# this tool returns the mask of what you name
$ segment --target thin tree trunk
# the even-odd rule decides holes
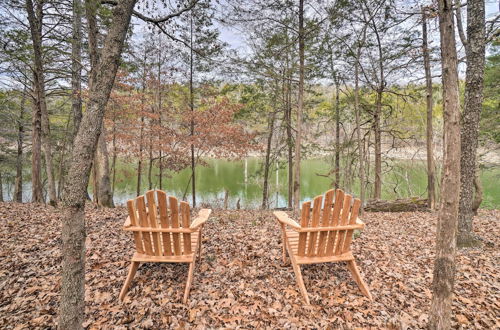
[[[452,304],[456,265],[455,259],[456,251],[456,240],[458,217],[459,198],[460,174],[460,114],[456,50],[452,0],[439,0],[439,22],[441,41],[441,57],[442,67],[444,132],[443,169],[441,192],[441,202],[436,231],[436,256],[434,264],[433,281],[433,293],[429,321],[429,329],[451,329],[451,321]]]
[[[193,138],[195,131],[194,112],[194,102],[193,79],[193,69],[194,71],[193,64],[194,57],[193,50],[193,18],[191,13],[190,20],[190,75],[189,82],[190,104],[191,117],[190,128],[190,133]],[[196,207],[196,190],[195,161],[195,150],[194,145],[195,144],[191,143],[191,169],[192,197],[193,207]]]
[[[289,68],[289,58],[287,52],[286,57],[286,70],[284,73],[284,77],[283,81],[285,88],[285,114],[286,136],[287,149],[288,171],[288,178],[287,182],[288,192],[288,208],[292,209],[293,205],[293,147],[292,124],[292,116],[291,93],[292,95],[291,74]],[[288,34],[286,34],[287,39],[288,41]]]
[[[31,167],[32,201],[34,203],[40,203],[44,202],[43,195],[42,185],[41,180],[41,116],[40,109],[36,105],[33,99],[32,110],[32,162]]]
[[[427,39],[427,33],[426,8],[422,7],[422,24],[423,46],[423,58],[426,81],[426,93],[427,121],[426,137],[427,151],[427,173],[428,205],[431,210],[435,209],[436,198],[435,193],[435,171],[433,151],[433,101],[432,96],[433,94],[429,51]]]
[[[373,197],[376,199],[380,199],[381,197],[382,177],[381,144],[381,133],[380,122],[382,103],[382,90],[378,89],[377,92],[376,105],[374,114],[373,123],[375,150],[375,169],[374,192]]]
[[[2,174],[0,171],[0,202],[4,202],[3,193],[3,185]]]
[[[49,205],[56,205],[57,199],[52,164],[52,157],[50,135],[50,125],[46,102],[43,59],[42,50],[42,35],[43,13],[43,1],[37,2],[35,7],[32,0],[26,0],[26,7],[33,47],[33,78],[35,101],[35,107],[39,108],[41,119],[41,139],[43,151],[45,159],[46,171],[48,185]]]
[[[16,171],[15,186],[14,191],[13,200],[17,202],[22,203],[23,189],[23,152],[24,128],[24,116],[26,100],[26,95],[27,91],[25,86],[22,93],[20,107],[20,112],[18,120],[18,133],[17,144],[16,167]]]
[[[163,145],[162,126],[162,122],[161,117],[162,113],[162,100],[161,69],[161,38],[159,39],[158,58],[157,76],[158,86],[157,94],[158,100],[158,118],[159,132],[158,136],[159,154],[159,189],[162,190],[163,170],[163,161],[162,156],[163,158],[162,151]]]
[[[359,164],[360,195],[361,202],[362,207],[365,201],[365,187],[366,183],[365,168],[364,141],[362,140],[361,129],[360,109],[359,102],[359,61],[361,54],[361,44],[357,50],[357,55],[355,63],[355,88],[354,92],[355,112],[356,129],[358,150]],[[359,210],[363,213],[363,207]],[[364,37],[363,40],[364,43]]]
[[[295,157],[294,182],[294,210],[297,214],[300,207],[300,180],[301,176],[300,172],[301,158],[302,122],[302,119],[304,103],[304,64],[305,58],[304,51],[305,45],[304,38],[305,40],[304,29],[304,0],[299,0],[299,29],[298,33],[299,55],[299,72],[298,95],[297,121],[296,126]]]
[[[335,83],[335,122],[336,126],[335,139],[335,161],[334,159],[335,165],[335,188],[339,188],[340,176],[340,119],[339,96],[339,86],[338,77],[336,76],[334,77]]]
[[[116,110],[117,109],[113,108],[113,118],[112,139],[112,147],[113,151],[112,162],[112,180],[111,187],[112,191],[111,193],[114,197],[116,178],[116,163],[117,157],[116,136]]]
[[[465,94],[465,100],[464,109],[462,117],[461,136],[461,180],[460,199],[457,242],[458,247],[464,247],[477,246],[479,242],[473,232],[473,224],[474,180],[476,176],[476,159],[478,142],[479,124],[482,107],[483,97],[484,72],[485,60],[485,5],[484,0],[469,0],[467,3],[467,26],[466,57],[467,66],[466,71]]]
[[[103,54],[96,71],[95,79],[90,90],[88,106],[81,122],[80,127],[74,141],[72,157],[63,196],[62,237],[62,273],[60,306],[58,328],[63,329],[81,329],[85,312],[85,290],[84,286],[85,274],[85,243],[86,235],[84,213],[84,209],[91,166],[101,128],[107,101],[109,97],[120,61],[119,61],[134,5],[137,0],[121,0],[115,7],[112,13],[111,24],[104,43]]]
[[[140,129],[139,146],[139,153],[137,169],[137,178],[136,195],[139,196],[141,192],[142,174],[142,163],[143,143],[143,138],[144,120],[144,116],[141,116],[141,125]]]
[[[274,111],[269,115],[268,128],[269,126],[269,131],[267,139],[266,156],[265,155],[264,171],[263,194],[262,205],[262,209],[268,209],[269,179],[270,161],[270,157],[272,145],[273,134],[274,130],[274,126],[276,111]]]

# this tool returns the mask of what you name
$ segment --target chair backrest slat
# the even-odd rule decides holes
[[[354,202],[351,211],[349,221],[349,225],[354,225],[356,222],[359,212],[359,210],[361,206],[361,200],[359,199],[354,199]],[[353,235],[354,230],[349,230],[346,232],[346,236],[345,240],[344,245],[341,252],[344,253],[348,252],[350,250],[350,246],[352,241]]]
[[[301,227],[308,227],[309,225],[310,212],[311,202],[306,202],[302,204],[301,217],[301,221],[300,223]],[[298,256],[303,256],[305,255],[306,247],[307,233],[299,233],[298,254]]]
[[[173,197],[174,196],[169,196],[169,202],[171,225],[172,228],[179,228],[179,211],[178,202],[177,198]],[[178,255],[176,256],[182,255],[181,247],[180,242],[180,234],[178,233],[172,233],[174,246],[174,255]]]
[[[155,196],[155,190],[151,190],[146,192],[148,211],[149,223],[152,228],[158,228],[157,215],[157,210]],[[153,244],[154,248],[154,252],[156,256],[162,256],[161,242],[159,233],[155,232],[152,232]]]
[[[181,212],[182,226],[184,228],[189,228],[190,224],[190,208],[188,203],[183,201],[181,202],[180,203],[180,208]],[[183,233],[183,242],[184,254],[190,254],[192,253],[191,246],[191,233]]]
[[[330,223],[332,212],[332,206],[334,194],[334,190],[332,189],[326,192],[325,195],[324,204],[322,213],[322,217],[321,226],[326,227],[330,225]],[[328,231],[320,232],[318,246],[318,256],[325,256],[325,251],[328,235]]]
[[[347,193],[344,197],[343,207],[340,219],[340,226],[342,226],[347,225],[350,213],[351,204],[352,200],[352,196],[348,194]],[[334,250],[334,255],[337,255],[342,253],[344,241],[345,239],[346,230],[340,230],[337,235],[337,239]]]
[[[144,196],[139,196],[136,200],[136,206],[138,210],[139,218],[139,225],[142,227],[146,227],[146,228],[150,227],[145,204]],[[153,248],[151,242],[151,237],[150,232],[142,232],[142,236],[146,254],[149,255],[154,255]]]
[[[334,206],[332,212],[332,218],[329,226],[338,226],[340,213],[343,206],[344,194],[343,190],[337,189],[335,193],[335,199]],[[337,238],[337,231],[330,231],[328,235],[327,244],[325,254],[327,256],[333,255],[334,248],[334,244]]]
[[[159,207],[160,224],[162,228],[170,228],[167,201],[167,196],[165,192],[161,191],[157,191],[158,209]],[[163,252],[165,256],[172,256],[172,252],[171,233],[162,233]]]
[[[136,209],[134,204],[134,200],[131,200],[127,201],[127,206],[131,225],[134,226],[138,226],[137,214]],[[144,249],[142,241],[142,236],[141,232],[134,232],[133,235],[136,247],[137,252],[140,253],[144,253]]]
[[[321,195],[316,197],[315,197],[313,205],[312,219],[311,222],[310,227],[318,227],[320,223],[320,219],[321,211],[323,196]],[[308,252],[307,253],[308,256],[312,256],[316,255],[317,240],[318,232],[311,232],[309,236]]]

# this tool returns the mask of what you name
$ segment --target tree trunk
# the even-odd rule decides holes
[[[422,24],[423,46],[423,58],[426,81],[426,93],[427,121],[426,137],[427,151],[427,179],[428,201],[430,209],[435,209],[435,173],[433,150],[433,101],[432,96],[433,94],[429,51],[427,37],[426,8],[422,8]]]
[[[355,64],[355,83],[354,98],[356,129],[358,150],[359,164],[360,195],[361,205],[363,206],[359,209],[362,215],[365,199],[365,184],[366,179],[365,172],[365,168],[364,141],[362,140],[361,129],[360,109],[359,102],[359,61],[361,54],[361,46],[358,46],[356,59]]]
[[[194,101],[193,78],[194,70],[193,66],[194,62],[193,45],[193,17],[191,13],[190,20],[190,71],[189,82],[190,104],[191,117],[190,128],[190,134],[193,138],[195,131],[194,112]],[[195,150],[193,142],[191,145],[191,174],[192,192],[192,196],[193,208],[196,207],[196,190],[195,161]]]
[[[381,133],[380,122],[382,103],[382,91],[380,88],[377,92],[376,104],[373,121],[374,139],[375,137],[375,170],[374,189],[374,193],[373,195],[375,199],[380,199],[381,197],[382,178],[381,143]]]
[[[0,171],[0,202],[4,202],[3,193],[3,187],[2,174]]]
[[[41,179],[41,114],[40,110],[36,105],[35,100],[33,96],[32,111],[32,155],[31,174],[32,196],[32,203],[44,203],[42,184]]]
[[[106,142],[106,132],[103,124],[102,125],[94,161],[94,169],[96,172],[96,179],[97,191],[95,192],[98,205],[105,207],[114,207],[113,198],[110,179],[109,174],[109,160],[107,147]]]
[[[443,170],[441,192],[441,202],[436,231],[436,255],[434,264],[433,283],[433,293],[429,321],[429,329],[451,329],[452,300],[456,266],[455,260],[456,250],[456,238],[458,218],[459,197],[460,175],[460,114],[456,48],[452,0],[439,0],[439,22],[441,41],[442,80],[443,88],[443,113],[444,121]]]
[[[269,194],[268,190],[269,184],[268,185],[269,180],[270,162],[270,158],[274,128],[274,123],[275,119],[276,111],[273,111],[269,116],[269,120],[268,124],[269,130],[267,141],[266,153],[264,167],[264,175],[263,190],[262,209],[268,209],[268,194]]]
[[[22,95],[20,106],[20,112],[18,122],[18,133],[17,144],[16,167],[16,171],[15,186],[14,191],[13,200],[17,202],[22,203],[23,191],[23,152],[24,128],[24,117],[26,98],[26,87],[25,85]]]
[[[33,47],[33,78],[35,106],[40,113],[41,123],[41,141],[45,159],[46,171],[48,185],[49,205],[55,205],[57,200],[52,164],[52,157],[50,135],[50,125],[46,102],[43,59],[42,48],[42,35],[43,13],[43,1],[36,2],[36,8],[31,0],[26,0],[26,7]]]
[[[72,157],[63,196],[62,239],[62,268],[61,295],[58,328],[63,329],[81,329],[85,313],[84,295],[85,267],[85,243],[86,235],[84,215],[84,209],[91,164],[95,152],[107,102],[114,82],[124,41],[128,28],[133,8],[137,0],[122,0],[115,6],[112,15],[110,27],[105,40],[102,54],[89,95],[88,107],[82,119],[73,147]]]
[[[340,120],[339,97],[339,84],[338,79],[335,75],[335,85],[336,89],[335,90],[335,125],[336,123],[335,141],[335,188],[339,188],[340,176]]]
[[[479,242],[476,238],[473,231],[473,216],[474,180],[476,176],[476,158],[478,142],[479,123],[482,108],[483,96],[483,81],[485,61],[485,7],[484,0],[469,0],[467,4],[467,27],[466,58],[467,65],[466,72],[464,112],[462,117],[461,140],[461,181],[459,215],[458,234],[457,241],[458,247],[468,247],[477,245]]]
[[[293,146],[292,123],[292,115],[291,96],[292,90],[291,79],[291,75],[289,71],[289,61],[288,54],[286,54],[286,75],[284,75],[285,93],[285,113],[286,137],[287,149],[288,171],[288,178],[287,182],[288,192],[288,208],[292,209],[293,205]]]
[[[296,126],[295,157],[294,184],[293,188],[294,210],[297,214],[300,207],[300,180],[301,150],[302,128],[302,119],[304,103],[304,62],[305,58],[304,53],[305,44],[304,39],[305,39],[304,30],[304,0],[299,0],[299,29],[298,33],[299,55],[299,72],[298,95],[297,121]]]
[[[141,193],[142,173],[142,162],[143,144],[143,140],[144,120],[144,116],[141,116],[141,125],[140,129],[139,146],[139,150],[137,170],[137,179],[136,194],[138,197]]]
[[[474,200],[472,206],[472,210],[474,215],[478,215],[478,210],[482,202],[483,192],[481,181],[479,174],[479,168],[477,168],[474,180],[474,191],[475,189]]]
[[[80,124],[82,116],[81,80],[82,61],[81,56],[81,49],[82,19],[81,15],[82,11],[82,7],[81,0],[73,0],[73,23],[72,46],[72,74],[71,78],[72,92],[72,101],[73,123],[73,135],[72,140],[74,140]]]

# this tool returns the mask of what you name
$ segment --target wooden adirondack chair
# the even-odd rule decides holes
[[[151,190],[146,193],[147,203],[143,195],[127,202],[128,211],[129,215],[124,224],[124,230],[133,232],[136,251],[132,258],[129,272],[118,299],[123,300],[128,290],[130,284],[141,262],[190,263],[183,302],[187,302],[193,277],[196,255],[201,256],[201,242],[202,228],[211,213],[211,209],[201,209],[196,219],[190,223],[190,208],[187,202],[179,202],[174,196],[168,196],[168,206],[167,202],[167,194],[162,191]]]
[[[350,247],[354,229],[364,229],[364,224],[358,218],[358,214],[361,203],[360,199],[355,199],[351,207],[352,196],[344,193],[341,189],[337,189],[335,195],[335,201],[332,206],[334,190],[326,191],[323,210],[322,207],[323,196],[317,196],[314,200],[311,218],[311,202],[306,202],[302,205],[300,226],[283,211],[275,211],[274,214],[281,226],[283,239],[283,262],[286,263],[287,250],[293,267],[300,290],[307,304],[310,304],[308,296],[301,273],[300,264],[308,264],[344,261],[363,294],[372,300],[369,289],[361,277]]]

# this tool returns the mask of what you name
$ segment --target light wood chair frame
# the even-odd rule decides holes
[[[187,303],[193,279],[196,257],[201,258],[201,252],[202,230],[211,213],[211,209],[201,209],[191,224],[190,219],[190,208],[187,202],[178,202],[177,198],[167,195],[164,191],[156,190],[150,190],[145,194],[127,202],[127,206],[129,214],[123,226],[123,230],[132,232],[136,250],[131,260],[131,265],[126,279],[119,296],[121,302],[126,294],[140,264],[147,262],[176,263],[189,263],[188,275],[183,298],[183,304]]]
[[[352,196],[339,189],[335,191],[333,189],[325,192],[324,205],[322,209],[323,196],[315,197],[311,215],[311,202],[302,203],[301,216],[301,223],[299,224],[291,218],[283,211],[275,211],[274,215],[281,227],[283,246],[282,252],[283,262],[287,264],[286,256],[288,254],[301,293],[307,305],[311,304],[301,273],[300,265],[333,262],[347,262],[347,267],[363,294],[372,300],[372,296],[367,285],[362,278],[351,250],[351,244],[354,230],[364,230],[365,224],[358,217],[361,202],[358,198],[353,200]],[[335,194],[335,203],[332,202]]]

